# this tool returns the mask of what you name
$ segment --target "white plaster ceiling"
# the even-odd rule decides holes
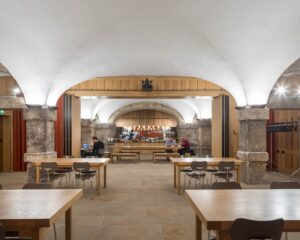
[[[144,102],[153,102],[162,104],[170,108],[175,110],[180,113],[186,123],[192,123],[195,116],[200,119],[206,119],[211,118],[212,104],[212,98],[188,99],[101,99],[81,98],[81,119],[95,119],[97,114],[101,123],[107,123],[110,117],[114,112],[123,107],[130,104]]]
[[[78,83],[95,77],[137,75],[193,76],[214,82],[229,91],[235,98],[238,105],[266,104],[270,92],[274,84],[284,70],[300,56],[300,0],[184,0],[180,1],[168,0],[52,0],[28,0],[24,1],[12,0],[0,0],[1,11],[0,18],[0,62],[4,64],[18,82],[25,96],[27,104],[42,104],[55,105],[58,98],[65,90]]]

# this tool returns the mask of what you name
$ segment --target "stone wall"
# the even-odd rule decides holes
[[[26,107],[25,105],[25,101],[23,97],[4,96],[1,96],[0,99],[0,108],[3,109],[22,109]]]
[[[204,156],[211,155],[211,121],[210,119],[208,120],[199,120],[198,122],[187,124],[180,124],[177,128],[177,134],[179,139],[183,137],[187,138],[190,141],[191,147],[195,152],[197,156]]]
[[[91,142],[91,138],[95,135],[94,122],[95,121],[91,120],[81,119],[81,145],[85,143],[89,143]]]

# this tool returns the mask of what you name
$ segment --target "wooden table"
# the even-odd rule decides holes
[[[61,215],[65,214],[65,240],[72,240],[72,206],[82,195],[82,189],[52,190],[0,190],[0,221],[8,231],[18,231],[21,237],[31,237],[35,240],[41,240],[44,228],[52,227],[53,223],[59,219]]]
[[[196,214],[196,240],[202,240],[202,226],[206,227],[209,230],[215,230],[220,240],[226,240],[230,239],[228,231],[233,221],[238,218],[244,218],[263,221],[264,220],[270,220],[280,218],[284,218],[284,231],[289,232],[300,232],[300,207],[299,203],[300,195],[300,190],[281,190],[259,189],[251,190],[186,190],[186,195],[192,206]]]
[[[104,188],[106,188],[106,177],[107,173],[106,166],[107,164],[110,160],[110,158],[55,158],[51,159],[45,159],[40,161],[36,161],[31,163],[36,169],[36,182],[40,182],[40,167],[42,162],[55,162],[61,167],[72,167],[74,162],[88,162],[91,166],[93,168],[97,170],[97,178],[96,183],[97,195],[100,195],[101,181],[101,169],[103,166],[104,178]]]
[[[207,161],[209,167],[210,166],[214,166],[214,167],[218,166],[219,162],[222,161],[234,161],[235,163],[235,169],[237,173],[237,182],[240,182],[240,167],[243,162],[243,161],[237,159],[231,158],[175,158],[171,157],[170,160],[174,165],[174,188],[178,187],[177,188],[177,193],[180,194],[181,192],[181,174],[180,169],[191,166],[191,162],[196,161]]]

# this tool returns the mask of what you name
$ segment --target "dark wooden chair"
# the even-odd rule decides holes
[[[219,190],[224,189],[229,189],[227,190],[234,189],[242,189],[241,185],[239,183],[235,182],[216,182],[212,184],[212,189],[216,189],[214,190],[221,189]]]
[[[300,184],[298,182],[290,181],[273,181],[275,182],[271,182],[270,187],[270,189],[300,189]]]
[[[232,240],[247,240],[251,239],[260,240],[280,240],[282,234],[284,223],[283,219],[277,219],[269,221],[258,221],[240,218],[241,219],[236,219],[231,226],[230,231],[230,235]]]

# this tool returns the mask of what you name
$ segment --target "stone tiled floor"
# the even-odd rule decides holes
[[[173,189],[173,170],[171,164],[159,163],[155,164],[144,162],[136,164],[127,163],[111,164],[108,167],[108,188],[102,191],[102,196],[95,196],[94,191],[89,188],[87,183],[83,198],[74,206],[73,218],[74,234],[75,240],[164,240],[190,240],[194,239],[194,212],[183,196],[178,196]],[[0,181],[4,184],[5,188],[20,188],[26,180],[26,173],[0,173]],[[64,221],[63,217],[57,224],[59,239],[64,239]],[[274,179],[287,179],[286,176],[275,174],[269,174],[268,178],[270,181]],[[53,239],[53,230],[49,229],[46,233],[46,239]],[[300,239],[300,234],[289,234],[289,240]],[[243,184],[243,188],[267,188],[267,185],[257,186],[250,186]],[[203,239],[207,239],[207,233],[204,232]]]

